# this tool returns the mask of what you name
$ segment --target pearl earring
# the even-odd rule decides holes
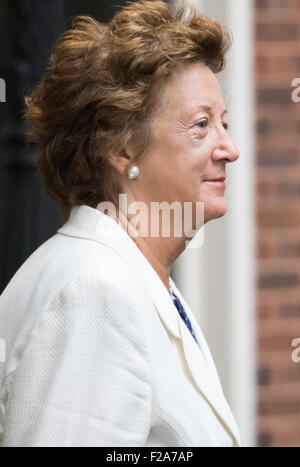
[[[136,165],[132,165],[134,166],[129,167],[127,171],[128,177],[130,179],[136,179],[138,177],[139,173],[139,167]]]

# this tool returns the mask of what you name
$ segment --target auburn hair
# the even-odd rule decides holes
[[[109,23],[102,23],[89,16],[78,16],[73,18],[71,28],[62,34],[53,46],[49,64],[41,80],[26,98],[25,117],[29,125],[27,140],[37,142],[39,150],[36,165],[38,172],[44,178],[47,194],[57,202],[66,222],[73,206],[85,204],[95,208],[101,201],[110,201],[117,205],[120,188],[115,170],[108,162],[110,153],[121,154],[131,143],[137,161],[149,151],[154,141],[156,118],[159,114],[164,87],[179,67],[196,62],[204,63],[216,74],[225,68],[225,55],[231,44],[231,35],[225,26],[197,12],[196,8],[186,0],[182,0],[181,5],[176,9],[162,0],[141,0],[136,2],[131,1],[118,11]]]

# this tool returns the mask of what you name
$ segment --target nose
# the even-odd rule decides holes
[[[229,162],[233,162],[237,160],[240,156],[239,151],[228,132],[224,128],[221,134],[218,135],[218,141],[211,157],[216,161],[220,159],[225,159]]]

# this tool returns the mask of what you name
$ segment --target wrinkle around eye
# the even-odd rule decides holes
[[[199,140],[197,141],[203,140],[207,137],[208,133],[209,132],[205,129],[198,128],[193,131],[191,135],[191,139],[192,141]]]
[[[184,122],[179,120],[177,120],[175,126],[175,130],[179,131],[180,132],[185,132],[190,129],[190,126]]]

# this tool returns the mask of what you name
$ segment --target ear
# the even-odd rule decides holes
[[[122,151],[118,154],[110,154],[108,158],[108,163],[109,161],[110,165],[114,167],[119,174],[124,175],[125,175],[127,169],[130,164],[130,157],[123,148]]]

